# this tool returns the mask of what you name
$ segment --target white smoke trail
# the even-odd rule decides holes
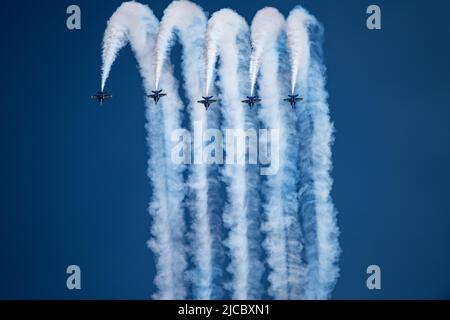
[[[291,66],[292,70],[291,75],[291,94],[294,94],[296,87],[298,81],[305,81],[307,76],[307,68],[304,68],[309,65],[310,53],[307,49],[309,46],[308,42],[307,25],[312,17],[304,10],[297,7],[296,9],[292,10],[287,19],[286,31],[288,38],[288,44],[290,49],[291,59]]]
[[[173,43],[174,29],[178,28],[185,31],[186,29],[199,12],[197,6],[191,2],[181,0],[183,1],[174,1],[165,9],[163,17],[161,21],[156,41],[154,58],[155,56],[155,89],[158,89],[162,70],[165,62],[166,62],[169,51]]]
[[[246,139],[248,139],[248,150],[246,150],[246,158],[249,162],[245,167],[247,195],[246,196],[246,210],[249,257],[249,267],[250,271],[248,296],[252,299],[262,299],[266,284],[261,281],[265,271],[263,260],[264,258],[264,249],[262,245],[264,237],[261,228],[263,223],[262,210],[262,203],[261,186],[262,182],[261,171],[261,167],[257,165],[252,165],[250,159],[252,146],[257,147],[257,142],[258,130],[260,123],[256,113],[259,106],[250,109],[244,104],[245,116]],[[238,34],[237,42],[240,53],[239,60],[239,72],[241,93],[248,93],[250,89],[248,78],[249,64],[249,58],[251,54],[250,36],[248,33]]]
[[[301,298],[304,281],[304,268],[301,257],[302,251],[300,222],[298,218],[298,203],[296,185],[297,187],[299,173],[297,164],[298,142],[296,126],[290,106],[286,102],[280,103],[283,96],[290,92],[283,89],[289,81],[290,66],[287,62],[286,39],[284,32],[285,22],[284,18],[275,8],[266,8],[259,11],[253,20],[252,27],[259,40],[253,42],[254,52],[262,52],[258,60],[261,74],[259,81],[262,101],[259,116],[263,125],[270,129],[276,129],[280,130],[278,145],[280,157],[279,171],[276,175],[267,177],[263,188],[265,196],[264,211],[266,220],[263,226],[266,236],[264,243],[267,254],[268,264],[271,270],[268,277],[270,285],[269,292],[275,299],[297,299]],[[258,74],[258,67],[254,72]]]
[[[220,33],[212,32],[207,32],[205,36],[204,53],[204,59],[205,65],[204,69],[205,73],[205,96],[209,96],[209,92],[210,92],[213,79],[215,65],[217,61],[218,49],[218,45]],[[216,24],[218,23],[211,19],[208,22],[208,29],[214,27],[213,23]]]
[[[323,30],[321,25],[314,19],[311,24],[310,31],[311,64],[308,73],[308,106],[310,109],[313,126],[313,134],[311,139],[313,167],[312,174],[314,183],[315,205],[317,220],[317,237],[319,246],[318,255],[318,259],[320,266],[318,277],[320,284],[320,289],[317,295],[318,299],[324,299],[329,298],[339,275],[339,269],[337,265],[340,253],[340,248],[338,242],[339,230],[337,226],[336,215],[336,211],[333,205],[330,194],[333,182],[330,173],[332,167],[331,146],[334,140],[333,134],[334,129],[330,119],[329,111],[329,107],[327,102],[328,94],[325,87],[325,68],[323,64],[322,49]]]
[[[242,93],[240,89],[240,79],[242,71],[240,67],[240,49],[242,45],[241,41],[248,36],[249,29],[244,19],[230,9],[223,9],[213,14],[209,21],[206,39],[206,62],[207,78],[206,91],[208,93],[218,55],[222,59],[218,73],[220,78],[219,85],[222,91],[222,111],[224,120],[223,129],[236,129],[245,130],[246,111],[241,101]],[[246,199],[248,197],[245,164],[226,164],[222,171],[227,187],[227,193],[228,201],[223,213],[224,224],[229,231],[225,244],[230,249],[230,263],[229,270],[232,275],[231,286],[233,298],[238,300],[253,298],[253,287],[261,280],[253,278],[258,275],[258,270],[254,270],[252,266],[258,266],[257,262],[250,261]]]
[[[279,35],[285,23],[284,19],[277,9],[269,7],[267,7],[258,11],[253,20],[251,27],[252,54],[250,60],[250,68],[249,72],[250,78],[250,90],[252,97],[254,94],[254,88],[258,72],[260,68],[261,59],[268,49],[276,46]]]
[[[146,126],[150,156],[148,170],[148,174],[153,186],[153,198],[149,206],[149,211],[153,219],[152,233],[153,237],[149,242],[149,246],[153,249],[157,259],[157,274],[154,281],[160,291],[153,297],[161,299],[183,299],[187,295],[184,283],[184,271],[186,267],[185,249],[183,243],[184,225],[181,204],[183,194],[180,168],[173,168],[167,155],[168,149],[167,136],[179,122],[176,109],[179,102],[167,99],[163,106],[164,114],[161,113],[160,108],[155,106],[147,100],[146,117],[148,122]],[[150,63],[153,59],[152,55],[156,33],[158,28],[158,21],[149,8],[139,3],[133,1],[123,3],[109,19],[104,38],[102,89],[105,83],[118,52],[126,43],[130,42],[138,62],[140,71],[147,94],[151,91],[153,80],[153,67]],[[174,91],[176,82],[168,68],[165,73],[165,85]],[[161,148],[162,144],[166,148]]]
[[[298,109],[297,116],[299,120],[300,134],[304,138],[302,142],[301,168],[303,176],[301,189],[299,195],[302,202],[302,219],[305,236],[305,258],[307,262],[306,276],[307,282],[304,292],[306,299],[328,299],[339,274],[337,263],[340,252],[337,238],[339,233],[336,221],[336,213],[330,197],[332,182],[330,175],[331,165],[331,145],[333,141],[333,126],[330,120],[327,99],[328,95],[325,88],[325,69],[322,62],[322,28],[315,18],[300,6],[292,11],[288,20],[293,26],[287,36],[293,38],[297,37],[305,43],[304,37],[306,33],[306,50],[301,51],[291,46],[295,44],[300,45],[298,41],[294,39],[289,40],[291,54],[296,55],[297,68],[292,70],[297,73],[294,82],[301,91],[306,92],[304,108]],[[303,21],[301,27],[295,20]],[[302,54],[306,55],[306,59],[298,56]]]
[[[266,200],[263,206],[265,215],[265,220],[262,228],[266,235],[264,245],[267,255],[267,261],[270,271],[268,278],[270,284],[268,293],[276,299],[288,299],[289,294],[286,243],[283,182],[286,178],[283,166],[286,159],[285,155],[286,151],[286,122],[280,104],[280,99],[278,78],[279,70],[278,39],[284,27],[284,17],[275,8],[265,8],[257,12],[252,22],[252,46],[253,50],[250,64],[251,94],[252,96],[257,74],[261,70],[261,77],[259,81],[262,100],[258,115],[263,125],[268,129],[275,129],[280,130],[279,138],[280,166],[278,174],[267,177],[263,187]]]
[[[203,51],[203,44],[207,21],[203,10],[191,1],[173,1],[165,10],[157,37],[155,50],[157,58],[157,78],[161,70],[161,66],[166,60],[170,50],[174,33],[177,32],[183,48],[182,62],[185,91],[189,100],[189,114],[191,122],[191,131],[199,135],[207,129],[207,115],[204,109],[196,102],[202,95],[201,82],[201,77],[203,73],[203,65],[202,61]],[[212,240],[208,212],[208,185],[207,166],[202,161],[191,167],[191,174],[189,178],[189,187],[194,197],[190,207],[192,214],[192,235],[191,252],[195,266],[192,275],[193,299],[210,299],[212,296],[213,266]],[[195,160],[202,157],[202,150],[205,145],[194,143],[194,150]]]
[[[304,137],[297,129],[297,120],[295,116],[295,112],[287,102],[283,102],[280,108],[281,112],[284,116],[286,130],[282,137],[285,141],[287,147],[284,156],[282,153],[283,164],[279,172],[284,173],[283,184],[283,201],[286,223],[285,223],[289,294],[289,299],[300,299],[304,296],[305,276],[305,268],[303,258],[304,252],[303,237],[300,218],[298,213],[299,209],[299,201],[297,188],[302,175],[299,166],[299,147]],[[287,41],[286,34],[282,34],[280,41],[278,50],[280,58],[279,81],[279,86],[282,97],[286,97],[290,92],[290,87],[285,85],[290,82],[291,76],[290,77],[291,66],[289,60],[289,51],[287,47]],[[298,104],[296,108],[302,108],[302,104]]]
[[[101,89],[104,90],[106,81],[109,76],[112,66],[119,52],[129,41],[133,40],[132,45],[139,46],[138,49],[143,51],[143,47],[147,46],[146,40],[145,29],[138,27],[143,27],[144,20],[154,18],[153,13],[146,7],[138,3],[130,2],[126,2],[121,5],[111,17],[108,22],[103,39],[102,62],[102,72]],[[155,33],[158,28],[159,27],[155,26]],[[133,35],[133,39],[129,39]],[[150,29],[148,32],[152,32]]]
[[[171,65],[167,64],[163,70],[164,75],[161,79],[162,84],[170,94],[162,99],[156,106],[149,98],[152,108],[161,108],[163,116],[164,143],[158,147],[164,146],[166,176],[167,204],[171,238],[172,252],[172,266],[174,281],[177,289],[176,293],[172,299],[186,299],[186,272],[187,266],[185,240],[186,230],[184,216],[184,211],[183,202],[186,196],[186,189],[184,185],[183,177],[185,169],[185,165],[179,165],[172,160],[171,155],[173,145],[171,140],[173,132],[181,128],[181,112],[183,107],[183,103],[177,94],[178,90],[178,83],[173,74],[173,70]],[[164,293],[162,292],[155,297],[159,298]],[[154,169],[159,171],[159,168]]]

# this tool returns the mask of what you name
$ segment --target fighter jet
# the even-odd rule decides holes
[[[152,91],[152,94],[148,95],[148,98],[152,98],[154,100],[155,104],[157,104],[161,97],[168,95],[164,93],[162,93],[162,90],[158,90],[156,91]]]
[[[260,102],[262,100],[259,97],[255,95],[256,96],[247,96],[247,99],[242,101],[242,103],[244,103],[248,104],[250,108],[251,108],[256,104]]]
[[[207,110],[208,110],[211,104],[217,102],[218,100],[213,99],[212,100],[213,96],[209,96],[209,97],[202,96],[203,100],[196,101],[199,103],[204,105],[206,109]]]
[[[101,106],[105,100],[112,98],[112,95],[107,93],[106,91],[97,91],[99,92],[95,95],[91,96],[91,99],[96,100],[98,101]]]
[[[294,109],[296,105],[296,103],[301,101],[304,99],[297,96],[300,96],[297,94],[295,95],[288,95],[289,98],[285,99],[284,100],[284,101],[289,102],[292,108]]]

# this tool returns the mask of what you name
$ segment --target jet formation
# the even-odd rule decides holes
[[[98,101],[101,106],[105,100],[112,99],[112,95],[107,93],[106,91],[100,91],[95,95],[91,96],[91,99]],[[219,100],[213,98],[213,96],[202,96],[202,99],[197,101],[198,104],[203,104],[206,110],[208,110],[210,106],[214,103],[218,102]],[[256,95],[252,96],[247,96],[245,100],[242,100],[242,103],[249,104],[247,105],[251,108],[263,101]],[[303,98],[299,97],[299,93],[294,95],[288,95],[288,98],[282,100],[289,103],[293,109],[295,108],[297,103],[303,101]],[[163,94],[163,90],[153,90],[151,95],[147,95],[147,97],[153,99],[156,105],[158,104],[159,100],[168,94],[164,93]]]

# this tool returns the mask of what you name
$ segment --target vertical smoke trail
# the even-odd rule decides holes
[[[310,32],[311,63],[308,72],[308,106],[311,113],[313,128],[313,134],[311,139],[312,155],[312,163],[313,167],[312,174],[314,181],[315,206],[317,218],[317,237],[319,245],[318,256],[320,267],[318,275],[320,286],[317,296],[321,299],[329,298],[339,275],[339,268],[337,265],[340,253],[340,249],[338,241],[339,230],[337,225],[336,216],[336,211],[333,205],[330,193],[333,183],[330,173],[332,167],[331,146],[334,139],[333,135],[334,129],[330,119],[329,111],[329,107],[327,102],[328,94],[325,87],[325,74],[326,70],[323,64],[322,50],[323,28],[314,18],[309,28]]]
[[[219,85],[222,91],[222,109],[224,121],[223,130],[226,134],[229,129],[236,129],[245,130],[246,111],[240,100],[242,94],[239,81],[243,71],[240,67],[240,57],[243,41],[248,35],[248,27],[244,19],[230,9],[222,9],[214,14],[209,21],[206,39],[206,92],[208,92],[211,83],[216,61],[219,55],[221,59],[219,73],[220,81]],[[260,281],[257,261],[252,261],[249,251],[249,239],[246,200],[248,196],[246,171],[244,163],[235,164],[231,156],[227,154],[227,163],[224,167],[222,173],[227,186],[227,192],[228,200],[223,215],[224,223],[229,231],[228,238],[224,241],[230,252],[230,263],[229,270],[232,275],[231,286],[233,299],[245,299],[254,298],[254,287],[259,285]],[[234,143],[234,141],[227,141],[227,143]]]
[[[153,218],[152,239],[148,242],[154,252],[157,259],[157,274],[155,282],[160,292],[154,298],[167,299],[182,299],[186,296],[183,277],[186,264],[183,244],[181,239],[184,232],[184,227],[180,212],[179,199],[176,194],[168,198],[168,192],[173,192],[180,188],[179,177],[179,171],[168,172],[173,169],[168,167],[167,148],[161,148],[161,145],[166,145],[167,129],[173,125],[172,121],[156,107],[147,100],[146,117],[147,140],[150,156],[148,164],[148,174],[153,186],[153,198],[149,206],[149,211]],[[130,43],[137,59],[146,92],[150,92],[153,82],[153,69],[151,64],[154,41],[159,22],[148,7],[134,1],[123,3],[110,18],[104,37],[102,88],[103,88],[118,52],[126,43]],[[175,82],[171,74],[171,70],[167,70],[165,80],[171,84]],[[166,108],[171,110],[174,106],[169,103]]]
[[[159,145],[159,148],[163,147],[166,184],[168,217],[171,242],[171,255],[173,276],[173,280],[176,290],[174,296],[168,299],[186,299],[187,294],[186,289],[186,272],[187,266],[185,240],[186,228],[185,226],[183,202],[186,196],[186,190],[183,179],[185,166],[175,163],[171,157],[172,148],[173,146],[171,140],[173,132],[181,127],[181,121],[180,117],[183,106],[182,102],[177,94],[171,94],[161,100],[156,106],[149,98],[152,108],[161,108],[162,112],[162,120],[164,136],[164,144]],[[178,83],[173,74],[172,65],[166,64],[164,70],[164,75],[161,79],[162,84],[167,90],[167,92],[174,93],[178,92]],[[155,298],[166,299],[162,289],[160,293],[155,295]],[[152,241],[149,242],[152,251],[156,251]],[[154,170],[161,170],[157,166]]]
[[[257,115],[257,110],[260,106],[253,108],[249,108],[244,104],[245,116],[245,135],[246,143],[242,143],[244,148],[249,147],[245,152],[245,159],[248,159],[248,163],[245,167],[247,195],[246,197],[248,246],[249,254],[249,267],[250,271],[248,296],[254,299],[261,299],[266,285],[261,281],[264,271],[264,250],[262,243],[264,238],[261,229],[263,223],[261,197],[261,182],[262,184],[261,170],[257,160],[257,155],[254,160],[250,160],[257,151],[258,143],[258,129],[260,124]],[[240,33],[237,38],[237,42],[240,54],[239,57],[239,76],[240,80],[239,85],[242,93],[246,93],[250,92],[250,88],[248,80],[249,62],[249,58],[251,55],[250,33]],[[250,149],[255,148],[254,152]]]
[[[161,70],[160,66],[165,62],[169,53],[174,33],[177,32],[183,48],[182,63],[185,91],[189,100],[189,114],[191,122],[191,131],[196,135],[205,131],[207,126],[207,116],[205,110],[195,102],[202,95],[201,82],[203,71],[202,57],[203,53],[203,42],[207,21],[203,11],[199,6],[189,1],[174,1],[165,10],[157,37],[155,50],[157,58],[157,77]],[[207,167],[201,160],[203,144],[194,143],[194,155],[195,165],[191,166],[191,174],[189,178],[189,187],[195,197],[189,205],[192,213],[192,242],[190,251],[193,256],[195,268],[192,273],[193,298],[203,300],[212,298],[212,283],[213,279],[212,270],[213,255],[212,250],[212,241],[208,211],[208,190]]]
[[[292,68],[293,76],[293,92],[297,89],[305,93],[304,108],[297,109],[298,126],[301,139],[300,165],[302,170],[301,187],[299,194],[301,205],[301,215],[305,239],[305,259],[307,263],[306,274],[307,283],[304,290],[305,298],[310,299],[328,299],[338,276],[338,270],[337,263],[340,250],[337,239],[338,235],[335,212],[330,195],[332,180],[330,176],[331,164],[331,146],[333,139],[333,127],[330,121],[325,86],[325,71],[322,61],[321,51],[322,39],[322,30],[320,25],[313,16],[301,7],[297,7],[291,13],[287,21],[289,30],[288,35],[292,61],[296,68]]]
[[[209,96],[209,93],[211,89],[211,85],[213,80],[215,65],[217,61],[218,49],[218,43],[220,34],[216,34],[216,32],[209,32],[209,29],[205,35],[204,54],[204,60],[205,64],[204,68],[205,76],[205,96]],[[208,29],[212,28],[214,25],[210,23],[218,24],[211,18],[208,22]]]
[[[288,273],[287,266],[285,222],[283,182],[290,177],[285,176],[284,166],[286,149],[285,136],[286,132],[284,115],[279,102],[281,98],[278,87],[279,57],[277,49],[279,36],[283,29],[285,21],[283,16],[275,8],[265,8],[257,12],[252,22],[251,30],[252,44],[253,50],[250,62],[250,78],[252,95],[258,72],[261,66],[261,77],[259,81],[262,101],[258,115],[263,125],[268,129],[281,130],[278,142],[272,142],[279,144],[280,162],[279,172],[274,175],[269,175],[263,186],[265,197],[264,207],[265,220],[262,227],[265,234],[264,247],[267,253],[267,261],[270,271],[268,278],[270,284],[268,293],[276,299],[288,299],[289,295]]]
[[[284,116],[286,129],[282,137],[285,141],[286,145],[286,153],[282,156],[283,162],[280,171],[284,173],[283,200],[286,221],[285,225],[289,292],[289,299],[300,299],[304,296],[305,276],[305,268],[303,258],[304,251],[303,244],[304,241],[302,231],[300,218],[298,214],[299,208],[298,187],[300,180],[301,172],[299,166],[299,151],[300,141],[304,139],[304,136],[300,134],[297,128],[297,120],[295,116],[295,112],[287,102],[283,102],[280,110]],[[285,85],[290,82],[290,75],[291,67],[289,57],[289,51],[287,47],[287,38],[285,33],[281,36],[278,49],[280,57],[279,86],[282,97],[286,97],[291,92],[289,87]],[[296,108],[302,108],[301,103]]]

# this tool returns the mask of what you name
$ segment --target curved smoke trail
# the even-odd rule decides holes
[[[155,62],[155,89],[159,88],[160,79],[164,64],[167,60],[167,56],[173,44],[174,30],[175,29],[179,30],[181,34],[190,37],[200,37],[197,39],[188,39],[201,42],[202,41],[204,29],[201,25],[206,24],[206,18],[201,8],[192,2],[185,0],[174,1],[165,9],[163,18],[162,18],[156,41],[155,50]],[[189,31],[189,27],[194,27],[192,31],[201,32],[198,35],[194,34]]]
[[[248,26],[243,18],[230,9],[223,9],[213,14],[209,21],[206,39],[206,64],[207,76],[206,91],[208,93],[218,55],[222,59],[218,72],[220,79],[219,85],[222,90],[222,110],[224,121],[223,130],[236,129],[245,130],[246,112],[240,100],[242,93],[240,89],[240,80],[244,71],[240,65],[241,50],[245,50],[244,42],[248,42]],[[228,164],[232,157],[227,157],[227,164],[223,169],[222,173],[226,182],[228,200],[223,213],[224,223],[229,232],[224,244],[230,249],[230,263],[229,270],[232,275],[231,286],[233,298],[238,300],[254,298],[260,293],[255,292],[255,287],[259,287],[259,265],[249,253],[249,239],[246,200],[248,195],[246,170],[243,164]]]
[[[291,59],[291,94],[294,94],[297,85],[297,81],[305,81],[307,76],[307,70],[306,66],[308,66],[310,57],[307,28],[307,25],[312,17],[304,9],[297,7],[296,9],[292,10],[287,19],[286,30],[288,38],[288,44],[290,49]]]
[[[184,230],[179,197],[180,191],[179,170],[169,172],[168,167],[167,148],[161,148],[161,145],[167,145],[166,136],[176,122],[169,118],[147,100],[146,116],[147,142],[149,146],[150,158],[148,164],[148,174],[153,186],[153,198],[149,206],[149,211],[153,219],[152,234],[153,238],[148,242],[157,257],[157,274],[154,280],[160,292],[154,298],[165,299],[185,299],[186,292],[183,277],[186,266],[185,251],[182,239]],[[103,88],[119,50],[129,42],[137,59],[146,92],[150,93],[153,82],[153,67],[147,62],[153,59],[152,55],[156,33],[158,29],[158,21],[149,8],[139,3],[133,1],[123,3],[111,17],[104,35],[102,88]],[[167,69],[165,81],[173,84],[174,80],[170,70]],[[169,103],[166,107],[170,109],[175,108]]]
[[[285,23],[284,18],[277,9],[271,7],[267,7],[258,11],[253,20],[251,27],[251,40],[253,51],[250,60],[249,77],[250,75],[250,90],[252,97],[254,94],[254,88],[261,63],[261,59],[265,53],[267,55],[266,50],[271,49],[276,46],[279,35]]]
[[[106,81],[109,76],[112,66],[120,50],[129,42],[130,42],[136,53],[140,52],[143,56],[146,50],[151,44],[152,39],[147,39],[147,37],[152,37],[158,29],[158,22],[152,11],[146,6],[139,3],[131,2],[124,2],[109,19],[103,38],[102,59],[102,72],[101,89],[104,90]],[[145,79],[149,78],[146,75]]]
[[[203,45],[207,22],[205,14],[199,6],[189,1],[174,1],[165,9],[157,37],[155,50],[157,59],[156,67],[157,69],[156,76],[158,80],[161,67],[166,60],[173,42],[171,38],[177,33],[183,47],[182,62],[185,91],[189,100],[189,114],[191,122],[191,131],[200,134],[207,129],[207,116],[205,110],[199,106],[196,102],[202,93],[201,85]],[[192,215],[192,226],[193,232],[192,237],[191,252],[196,269],[191,273],[194,298],[203,300],[212,298],[213,266],[212,240],[208,212],[208,183],[207,166],[201,161],[191,167],[191,174],[189,178],[189,187],[192,191],[194,198],[190,204]],[[203,144],[194,143],[194,159],[202,158]]]
[[[333,141],[333,127],[330,120],[327,99],[328,95],[325,88],[325,70],[322,60],[322,26],[304,9],[298,6],[291,13],[288,19],[288,25],[291,24],[288,34],[291,53],[296,59],[298,68],[291,70],[295,73],[293,92],[296,88],[305,93],[304,107],[297,110],[299,132],[302,137],[300,161],[302,172],[301,188],[299,194],[301,205],[301,214],[305,239],[305,259],[307,263],[306,274],[307,282],[304,291],[305,299],[328,299],[339,274],[337,263],[340,251],[337,238],[339,233],[336,221],[336,214],[330,195],[332,180],[330,176],[331,164],[331,145]],[[307,50],[302,51],[298,50],[299,40],[306,44]],[[296,44],[295,49],[291,46]],[[306,57],[301,57],[302,53]]]
[[[257,12],[252,22],[251,29],[252,44],[253,50],[250,62],[250,78],[252,95],[258,72],[262,72],[259,82],[262,100],[258,115],[263,125],[268,129],[281,130],[279,137],[280,168],[278,174],[268,176],[262,187],[266,198],[263,205],[265,218],[262,228],[265,233],[264,247],[267,253],[267,262],[270,269],[268,279],[270,284],[269,293],[276,299],[288,299],[289,295],[286,248],[285,219],[283,204],[283,183],[286,179],[282,164],[285,160],[286,142],[283,138],[285,134],[285,119],[279,103],[280,99],[278,77],[279,70],[278,40],[284,26],[284,17],[275,8],[265,8]]]

